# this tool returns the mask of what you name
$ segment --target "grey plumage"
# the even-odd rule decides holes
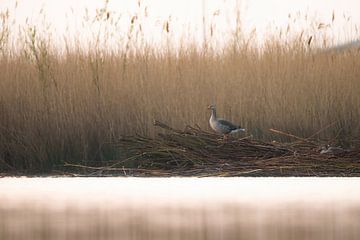
[[[232,123],[226,120],[222,119],[218,119],[218,121],[224,128],[225,129],[228,131],[229,134],[230,132],[238,129],[242,127],[235,125]]]
[[[231,134],[229,133],[234,133],[240,131],[246,131],[238,125],[236,125],[226,120],[222,119],[218,119],[216,116],[216,110],[215,106],[211,105],[208,108],[209,110],[210,108],[212,112],[209,121],[210,125],[213,130],[224,135]]]

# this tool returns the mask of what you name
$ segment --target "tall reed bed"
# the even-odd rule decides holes
[[[237,37],[229,40],[228,45],[220,50],[209,47],[202,48],[193,43],[174,49],[169,38],[167,48],[146,45],[136,48],[130,31],[122,50],[112,50],[96,41],[90,49],[83,49],[80,40],[64,50],[55,48],[50,36],[37,32],[35,27],[28,27],[16,43],[17,51],[12,51],[12,45],[5,42],[9,28],[3,28],[0,63],[0,170],[29,170],[50,169],[65,162],[76,162],[87,163],[96,161],[115,160],[122,154],[120,150],[111,147],[121,136],[139,134],[155,137],[156,129],[152,126],[154,118],[177,128],[196,124],[207,130],[209,113],[206,108],[208,104],[216,104],[220,115],[243,126],[255,138],[266,140],[280,139],[267,130],[272,127],[304,138],[312,136],[321,139],[331,139],[348,146],[360,139],[360,51],[332,52],[310,51],[302,39],[294,40],[285,44],[275,39],[268,40],[261,49],[246,43]]]

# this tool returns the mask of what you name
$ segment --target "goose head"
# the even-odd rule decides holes
[[[215,105],[209,105],[208,108],[210,110],[216,110],[216,109]]]

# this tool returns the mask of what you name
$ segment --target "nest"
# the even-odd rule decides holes
[[[196,176],[200,177],[207,176],[360,176],[360,149],[346,150],[322,154],[318,143],[291,135],[298,140],[291,143],[269,143],[253,139],[249,136],[242,138],[233,138],[225,139],[218,135],[204,131],[198,127],[187,126],[184,130],[177,130],[155,120],[154,125],[166,130],[166,133],[161,133],[155,138],[140,136],[131,136],[123,138],[113,146],[120,151],[120,159],[104,166],[86,166],[70,164],[66,164],[66,167],[85,169],[85,174],[101,176],[107,175],[144,176]],[[271,130],[276,133],[287,134],[277,130]]]

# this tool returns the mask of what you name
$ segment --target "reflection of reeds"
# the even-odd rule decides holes
[[[337,200],[330,203],[309,202],[312,196],[305,195],[297,198],[298,201],[273,204],[263,195],[251,198],[253,203],[242,202],[238,203],[237,199],[217,200],[218,194],[215,186],[211,199],[199,201],[194,205],[181,202],[186,196],[181,199],[171,200],[173,189],[163,190],[163,199],[170,199],[165,203],[155,201],[145,194],[133,196],[136,198],[115,199],[110,193],[108,201],[97,201],[97,206],[92,208],[86,206],[93,195],[88,195],[73,202],[69,201],[65,209],[61,210],[51,207],[51,203],[43,204],[33,202],[8,208],[7,202],[1,202],[0,211],[0,239],[18,240],[27,239],[45,240],[50,239],[68,239],[91,240],[95,239],[162,240],[170,240],[185,239],[189,240],[208,239],[227,239],[231,240],[246,239],[267,239],[292,240],[309,239],[326,240],[335,238],[342,239],[356,239],[360,232],[360,215],[358,203],[349,201],[344,196],[342,201]],[[246,195],[254,190],[250,188],[239,188],[230,184],[226,185],[231,191]],[[282,192],[284,185],[279,183],[277,191]],[[179,184],[174,187],[181,189],[187,188]],[[192,195],[199,196],[200,189]],[[138,204],[138,196],[144,197]],[[318,195],[316,190],[309,195]],[[289,193],[289,200],[295,193]],[[263,181],[264,189],[268,182]],[[116,191],[122,188],[115,187]]]
[[[241,123],[256,139],[271,140],[275,138],[267,129],[274,128],[306,138],[331,123],[337,123],[316,136],[320,139],[332,139],[338,144],[349,147],[360,137],[360,66],[358,50],[344,53],[319,53],[309,51],[304,40],[300,38],[284,45],[275,39],[268,41],[261,50],[251,47],[239,32],[221,52],[212,48],[201,49],[195,44],[181,47],[175,50],[171,48],[171,33],[175,30],[166,21],[167,45],[166,51],[156,46],[140,45],[137,41],[141,41],[140,17],[132,19],[128,34],[119,43],[125,48],[115,51],[106,48],[112,34],[101,28],[97,33],[95,43],[85,51],[77,40],[78,46],[67,47],[65,53],[53,47],[50,37],[38,35],[34,28],[27,31],[17,52],[10,49],[1,49],[3,53],[0,59],[0,169],[49,169],[53,166],[64,162],[85,163],[117,159],[117,150],[102,147],[117,140],[124,135],[156,136],[156,131],[151,124],[154,118],[167,122],[176,128],[197,124],[203,129],[207,128],[208,113],[204,107],[215,101],[224,116],[230,120]],[[105,26],[113,20],[113,14],[105,10],[101,11],[100,27]],[[276,140],[289,140],[289,137],[276,137]],[[12,46],[1,41],[1,47]]]

